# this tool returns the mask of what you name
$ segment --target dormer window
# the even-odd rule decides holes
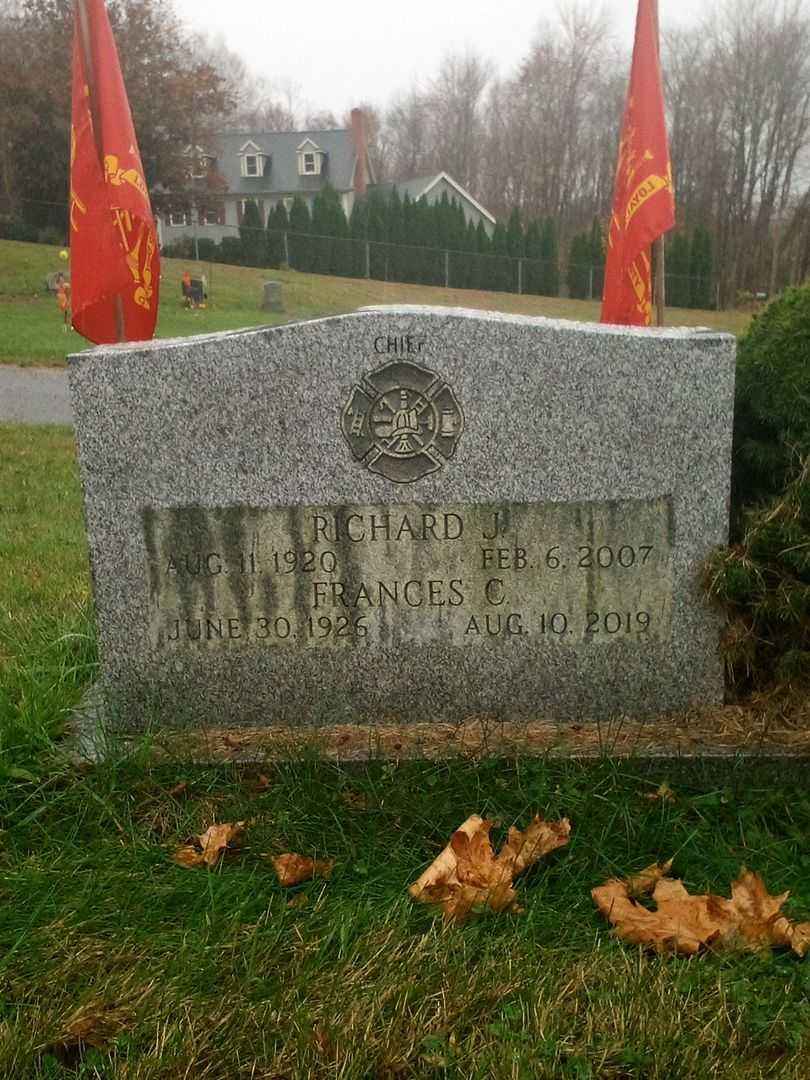
[[[265,171],[265,164],[267,157],[260,148],[251,139],[241,147],[239,152],[240,162],[240,172],[242,177],[254,178],[263,176]]]
[[[298,169],[299,175],[306,176],[316,176],[321,175],[324,153],[311,139],[307,138],[297,147],[298,165]]]

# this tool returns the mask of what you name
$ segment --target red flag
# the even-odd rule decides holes
[[[675,225],[675,210],[670,158],[666,130],[654,0],[639,0],[630,83],[624,112],[609,232],[601,322],[630,325],[650,325],[652,304],[650,246],[651,242]]]
[[[102,0],[75,0],[70,168],[70,229],[72,324],[78,332],[96,344],[152,338],[157,316],[159,288],[159,257],[156,230],[114,39]]]

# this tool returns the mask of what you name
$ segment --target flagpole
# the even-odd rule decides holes
[[[104,176],[105,171],[96,88],[95,70],[90,43],[89,27],[85,0],[75,0],[80,43],[84,68],[89,94],[89,106],[92,123],[94,140],[101,170]],[[120,294],[116,293],[113,297],[113,303],[116,326],[116,335],[120,343],[126,340],[125,333],[123,303]]]
[[[656,310],[656,326],[663,327],[665,320],[665,234],[662,233],[653,243],[651,255],[654,266],[654,299]],[[652,0],[652,4],[655,23],[656,46],[660,58],[659,0]]]

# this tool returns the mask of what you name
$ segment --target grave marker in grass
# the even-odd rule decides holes
[[[70,376],[85,498],[101,653],[101,686],[112,720],[123,730],[312,724],[451,721],[473,716],[497,720],[639,718],[723,699],[718,617],[702,600],[699,574],[708,552],[726,540],[735,344],[728,335],[688,330],[643,331],[443,308],[381,307],[300,324],[93,350],[71,357]]]

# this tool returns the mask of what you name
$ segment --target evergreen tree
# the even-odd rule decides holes
[[[524,292],[531,294],[537,294],[541,293],[542,277],[542,265],[540,261],[542,254],[542,244],[540,224],[537,220],[532,220],[527,227],[525,237],[525,251],[526,259],[524,277]]]
[[[278,201],[268,214],[266,230],[266,251],[267,265],[278,268],[284,264],[286,257],[284,242],[284,234],[289,230],[289,220],[283,201]]]
[[[401,223],[402,247],[399,258],[399,266],[400,280],[404,282],[417,282],[418,264],[415,256],[414,239],[414,231],[415,225],[413,204],[407,191],[402,198]]]
[[[554,220],[550,216],[543,221],[540,247],[541,251],[541,286],[539,290],[541,294],[555,297],[559,295],[559,263],[557,236]]]
[[[403,216],[402,202],[397,187],[393,186],[386,204],[385,215],[385,259],[386,263],[385,274],[386,280],[395,281],[403,281],[402,270]]]
[[[368,202],[366,198],[355,199],[349,221],[349,234],[351,238],[351,275],[357,278],[364,278],[367,272],[366,259],[366,248],[368,221]]]
[[[479,220],[475,230],[475,271],[475,289],[487,289],[490,261],[491,241],[482,220]]]
[[[312,242],[311,271],[324,274],[339,275],[349,272],[348,246],[345,242],[348,230],[345,214],[339,195],[331,185],[327,185],[314,197],[311,222]]]
[[[387,211],[385,197],[374,191],[369,197],[367,203],[367,237],[369,244],[370,277],[380,280],[385,280],[386,264],[385,254],[386,224]]]
[[[260,213],[257,203],[253,200],[247,199],[239,228],[242,262],[245,266],[261,266],[265,255],[265,235]]]
[[[675,307],[688,307],[690,299],[690,276],[689,272],[690,246],[687,234],[682,231],[669,233],[666,249],[666,301],[668,305]]]
[[[525,240],[519,212],[517,207],[513,207],[508,219],[506,229],[506,252],[509,257],[508,268],[508,276],[503,272],[503,281],[508,291],[518,292],[519,274],[522,276],[523,267],[519,268],[519,261],[523,258],[525,251]],[[521,282],[521,287],[526,289]]]
[[[313,198],[311,216],[310,256],[309,265],[310,272],[321,274],[328,274],[331,255],[331,245],[328,239],[328,210],[322,192],[317,192]]]
[[[508,220],[506,231],[506,241],[507,253],[513,261],[511,265],[511,278],[515,282],[514,291],[517,291],[517,284],[518,276],[517,261],[525,256],[525,241],[518,207],[513,207]]]
[[[567,279],[570,297],[577,299],[587,299],[590,291],[591,244],[589,234],[581,233],[574,236],[569,249],[568,270]]]
[[[595,217],[592,223],[590,238],[590,254],[593,268],[592,287],[592,299],[601,300],[604,288],[605,248],[601,225],[599,219]]]
[[[710,232],[703,227],[698,226],[693,233],[690,249],[689,265],[690,291],[689,303],[692,308],[708,309],[713,306],[712,287],[712,244]]]
[[[445,255],[447,240],[448,228],[449,200],[444,207],[439,199],[432,205],[431,246],[430,258],[431,274],[431,280],[433,284],[443,286],[445,281]]]
[[[288,235],[288,242],[290,265],[292,269],[308,273],[311,267],[311,254],[310,244],[311,218],[308,205],[300,196],[296,194],[289,215],[289,221],[290,231]]]
[[[342,201],[335,191],[331,212],[332,222],[330,227],[335,238],[333,253],[333,272],[341,276],[350,276],[352,272],[352,247],[349,235],[349,227]]]
[[[436,215],[436,228],[435,232],[436,246],[443,250],[449,249],[452,230],[452,219],[453,215],[447,191],[443,191],[440,201],[434,204]]]
[[[433,284],[438,282],[437,273],[438,257],[434,247],[434,209],[425,198],[421,198],[413,204],[413,217],[414,241],[420,250],[416,254],[416,280],[423,284]]]
[[[476,249],[479,254],[488,254],[491,250],[491,240],[482,220],[479,220],[476,229]]]
[[[464,255],[464,251],[466,236],[466,224],[463,209],[454,196],[450,203],[448,219],[447,242],[447,269],[449,273],[449,286],[455,288],[465,288],[468,269]]]
[[[454,197],[451,202],[452,216],[450,243],[450,250],[463,251],[465,245],[467,224],[463,208],[460,202]]]
[[[491,244],[493,256],[490,263],[490,271],[488,275],[487,288],[496,291],[509,291],[511,283],[510,262],[508,255],[507,236],[506,227],[498,221],[493,231]]]
[[[478,282],[479,271],[477,254],[477,236],[476,227],[471,219],[466,225],[464,236],[463,251],[463,266],[459,275],[464,288],[475,289],[479,287]]]

